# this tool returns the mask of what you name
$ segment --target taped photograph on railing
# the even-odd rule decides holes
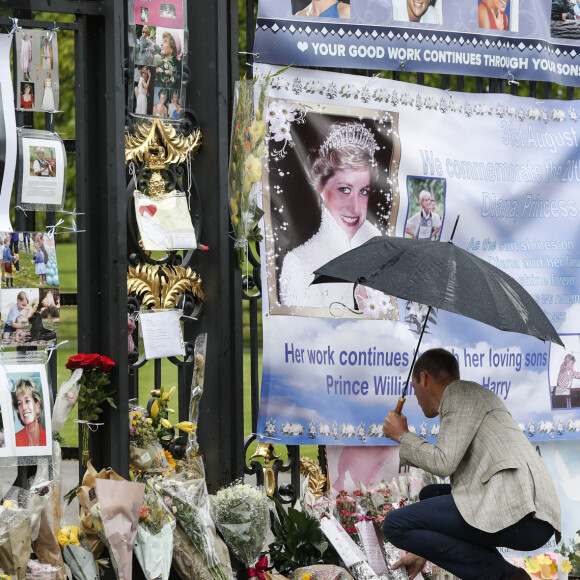
[[[31,346],[50,345],[56,343],[56,332],[60,318],[60,295],[58,289],[36,288],[10,288],[0,290],[0,323],[2,327],[2,336],[0,342],[1,346]]]
[[[63,141],[58,134],[47,131],[21,129],[18,133],[18,170],[17,205],[28,211],[61,211],[64,205],[66,185],[67,159]]]
[[[16,108],[26,111],[34,111],[51,112],[58,109],[60,91],[57,35],[56,30],[20,29],[15,32],[15,42],[17,54],[17,64],[15,68],[17,92],[16,99]]]
[[[52,447],[52,437],[48,434],[52,433],[51,422],[51,404],[49,386],[45,366],[41,364],[3,364],[0,368],[0,401],[2,426],[0,424],[0,457],[50,455]]]
[[[185,5],[183,0],[161,2],[160,0],[133,0],[129,10],[133,23],[130,27],[129,38],[130,44],[133,48],[133,60],[134,68],[132,88],[130,96],[131,108],[135,115],[144,116],[158,116],[170,119],[179,119],[185,100],[183,80],[183,67],[186,62],[187,46],[187,35],[184,27],[185,17]]]

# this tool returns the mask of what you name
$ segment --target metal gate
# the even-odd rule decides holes
[[[78,351],[105,354],[118,363],[111,380],[118,409],[107,409],[102,416],[104,426],[91,436],[91,458],[98,469],[109,466],[127,478],[129,470],[128,400],[138,394],[138,369],[129,364],[127,354],[127,267],[144,259],[134,253],[129,257],[132,246],[127,227],[128,179],[125,167],[124,140],[131,123],[126,107],[126,84],[128,77],[128,24],[127,3],[116,0],[3,0],[0,4],[0,24],[10,31],[15,17],[22,28],[57,29],[74,32],[74,74],[76,135],[65,142],[68,153],[76,156],[76,208],[83,216],[78,218],[80,232],[77,242],[77,263],[78,293],[62,295],[61,304],[78,306]],[[203,145],[191,168],[199,197],[194,220],[203,225],[202,242],[210,248],[209,253],[190,252],[186,263],[201,276],[206,300],[200,320],[186,324],[186,342],[207,331],[206,388],[199,423],[199,441],[206,457],[208,486],[212,491],[243,473],[243,444],[241,356],[241,282],[235,270],[235,256],[228,237],[227,168],[231,88],[237,75],[237,4],[228,0],[213,0],[211,9],[193,2],[188,11],[189,48],[192,56],[189,60],[188,114],[182,128],[186,132],[196,123],[203,132]],[[187,419],[192,369],[190,364],[179,365],[179,419]],[[35,230],[34,214],[16,211],[16,231]],[[160,363],[149,361],[155,368],[155,384],[140,388],[159,387],[163,380]],[[18,126],[33,125],[32,113],[18,113]],[[46,112],[44,127],[54,131],[54,116]],[[56,385],[56,365],[65,363],[52,358],[52,385]],[[55,215],[48,215],[47,224],[55,224]],[[172,255],[171,260],[178,262],[182,259]]]

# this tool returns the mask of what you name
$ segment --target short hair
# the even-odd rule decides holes
[[[427,196],[431,199],[433,199],[431,194],[430,192],[426,190],[422,190],[419,195],[419,202],[421,203]]]
[[[376,182],[378,174],[374,157],[369,154],[369,149],[355,143],[343,145],[337,148],[328,148],[325,154],[321,153],[322,146],[311,152],[308,157],[307,178],[312,187],[317,191],[324,189],[325,185],[334,175],[339,170],[361,171],[368,170],[371,178],[371,184]],[[337,122],[332,124],[328,130],[328,136],[342,127],[351,125],[355,127],[358,123]]]
[[[441,348],[429,349],[419,357],[414,366],[412,375],[414,379],[418,379],[421,372],[425,371],[432,375],[436,381],[447,381],[451,382],[460,379],[460,374],[459,365],[454,355],[450,352]]]
[[[17,295],[17,300],[19,299],[21,300],[26,299],[27,303],[31,302],[26,292],[24,291],[20,291]]]
[[[35,150],[36,154],[40,153],[41,151],[44,155],[45,151],[43,147],[37,147]]]
[[[570,361],[575,362],[576,360],[573,354],[566,354],[564,359],[562,363],[561,364],[560,370],[564,370]]]
[[[14,409],[19,418],[20,423],[23,425],[18,412],[18,401],[17,397],[25,391],[29,391],[34,401],[40,403],[40,409],[38,413],[38,422],[41,422],[43,411],[43,405],[42,396],[35,382],[31,379],[19,378],[15,385],[15,389],[12,393],[12,400]]]
[[[166,31],[162,34],[162,38],[167,38],[169,41],[169,45],[171,46],[174,56],[178,56],[177,51],[178,53],[176,42],[174,37],[170,32]]]
[[[149,26],[145,25],[144,25],[142,29],[142,32],[148,32],[150,31]]]

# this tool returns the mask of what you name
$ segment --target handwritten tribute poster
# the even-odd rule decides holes
[[[264,235],[263,252],[264,361],[258,434],[265,440],[289,444],[388,445],[380,429],[387,411],[395,407],[407,378],[426,308],[369,290],[355,297],[350,285],[309,286],[313,271],[327,261],[375,235],[425,237],[425,243],[446,243],[459,216],[454,243],[512,275],[532,294],[557,329],[566,348],[494,328],[444,311],[435,311],[420,349],[443,347],[455,353],[463,378],[481,383],[501,397],[529,439],[544,441],[580,438],[580,379],[574,379],[570,394],[563,398],[555,391],[560,370],[573,358],[580,372],[579,186],[580,180],[580,102],[542,101],[505,95],[469,95],[381,80],[292,68],[273,78],[269,91],[269,143],[263,182]],[[350,143],[368,163],[356,162],[356,151],[342,175],[325,180],[324,166],[340,143]],[[423,418],[411,387],[405,409],[411,429],[434,443],[439,422]],[[259,64],[257,73],[264,75],[277,68]],[[444,273],[430,284],[444,284]],[[354,313],[354,300],[362,310]],[[357,199],[349,206],[345,198]]]

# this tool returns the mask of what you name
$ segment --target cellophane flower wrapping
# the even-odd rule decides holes
[[[236,483],[219,491],[211,499],[211,509],[213,518],[228,547],[247,568],[253,567],[263,549],[270,523],[269,516],[270,502],[263,489],[241,483]]]
[[[99,576],[97,565],[90,550],[83,545],[83,533],[79,526],[62,526],[59,531],[57,538],[62,550],[63,556],[75,580],[98,580]]]
[[[37,471],[29,491],[28,507],[36,516],[37,524],[32,527],[32,547],[39,562],[44,565],[50,565],[56,569],[55,575],[58,580],[64,580],[66,577],[64,563],[60,545],[57,540],[57,536],[62,516],[62,507],[60,501],[60,481],[56,479],[50,480],[50,462],[49,458],[43,458],[42,462],[38,464]],[[58,477],[53,469],[53,477]]]
[[[6,499],[0,507],[0,566],[6,574],[19,580],[25,580],[27,565],[31,551],[31,514],[29,510],[20,507],[15,499]],[[11,488],[6,496],[16,498],[20,496],[25,498],[23,504],[27,502],[27,491],[19,488]]]
[[[240,268],[250,240],[259,242],[262,238],[259,232],[254,230],[263,214],[258,202],[259,194],[261,190],[262,157],[265,150],[264,143],[267,130],[267,124],[264,118],[264,112],[269,77],[263,78],[245,79],[236,83],[234,99],[234,112],[231,139],[229,174],[229,191],[231,220],[233,228],[234,246],[238,253],[238,263]]]
[[[217,580],[225,580],[229,578],[222,566],[215,549],[212,531],[214,525],[210,515],[209,500],[205,479],[189,479],[186,474],[177,474],[155,484],[155,491],[160,495],[164,502],[171,510],[179,525],[187,535],[195,547],[200,553],[213,578]]]
[[[129,418],[130,446],[130,456],[131,470],[134,472],[145,472],[149,474],[156,473],[166,472],[170,470],[168,461],[161,444],[157,438],[157,434],[153,428],[152,421],[147,410],[138,405],[130,404]]]
[[[173,535],[176,525],[175,517],[152,488],[153,483],[149,481],[146,485],[134,550],[136,556],[147,580],[152,580],[160,577],[164,579],[169,578],[170,571],[173,554]]]
[[[95,529],[107,545],[112,564],[119,580],[132,580],[132,556],[143,499],[145,484],[140,483],[107,479],[96,479],[95,484],[97,503],[91,508]]]
[[[199,407],[204,388],[206,351],[207,343],[207,333],[203,333],[196,337],[194,348],[194,367],[191,390],[189,416],[188,420],[195,425],[198,425],[199,417]],[[194,431],[188,434],[188,442],[186,452],[186,457],[191,458],[199,454],[199,446],[197,442],[197,433]]]

